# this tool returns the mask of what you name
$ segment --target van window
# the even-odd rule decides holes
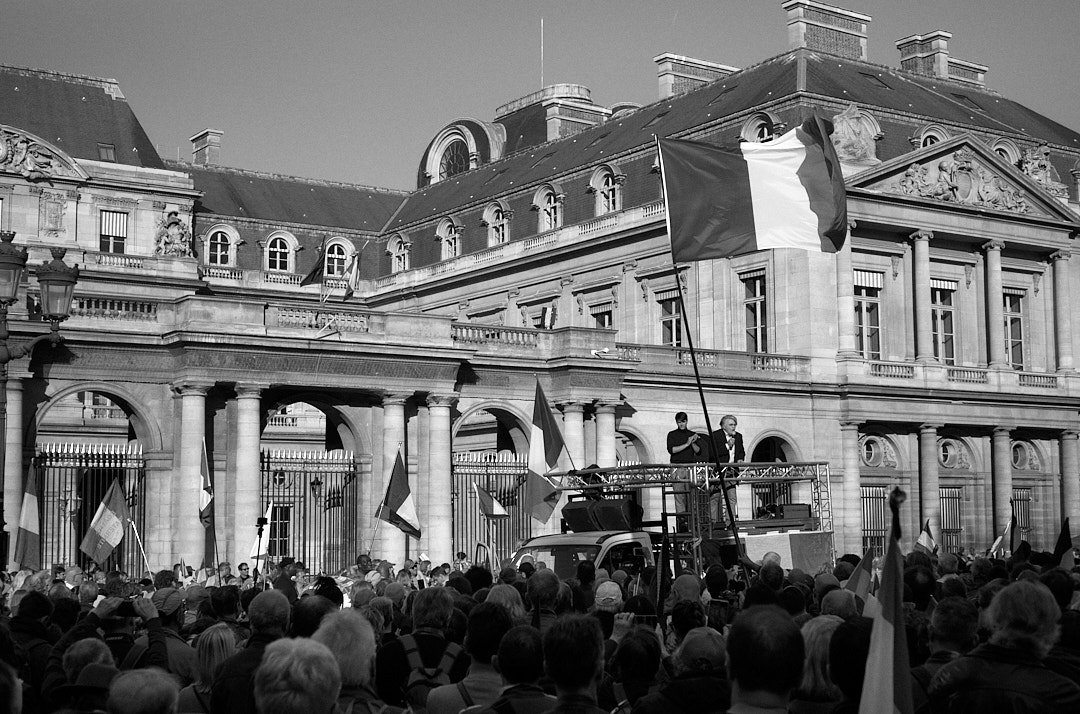
[[[520,566],[523,556],[528,555],[532,557],[534,564],[543,562],[558,575],[560,579],[564,579],[575,577],[578,563],[588,560],[595,560],[600,550],[598,545],[566,544],[527,547],[520,550],[514,560],[514,567]]]
[[[598,566],[607,570],[609,574],[620,569],[624,571],[631,577],[637,577],[648,563],[640,543],[623,543],[621,544],[613,545],[605,556],[603,562]]]

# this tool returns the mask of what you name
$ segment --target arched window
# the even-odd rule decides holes
[[[1014,166],[1018,165],[1021,158],[1021,152],[1018,146],[1013,141],[1006,139],[998,139],[992,146],[992,150],[1006,161]]]
[[[449,260],[458,257],[460,253],[461,227],[448,218],[443,220],[439,225],[436,232],[436,239],[439,241],[441,248],[440,252],[441,260]]]
[[[331,243],[326,249],[324,270],[327,277],[344,277],[347,260],[347,250],[346,246],[340,243]]]
[[[757,112],[747,119],[741,130],[740,135],[744,141],[759,143],[767,142],[781,134],[786,127],[785,123],[780,120],[778,116],[770,112]]]
[[[533,209],[538,211],[539,217],[537,230],[541,233],[557,229],[562,226],[563,218],[562,210],[564,195],[551,185],[547,185],[538,190],[534,198]]]
[[[270,239],[267,245],[267,269],[273,271],[278,271],[287,272],[291,270],[291,259],[292,251],[287,240],[283,237],[279,236]]]
[[[226,267],[234,264],[233,245],[233,238],[228,232],[222,229],[210,231],[206,244],[205,259],[206,265]]]
[[[500,245],[509,241],[510,220],[513,214],[502,201],[489,204],[485,210],[482,225],[487,227],[488,246]]]
[[[411,243],[407,242],[402,236],[396,235],[389,241],[387,252],[391,260],[391,273],[399,273],[410,269],[410,251]]]
[[[444,180],[450,177],[464,172],[468,170],[470,166],[469,153],[468,147],[463,140],[457,140],[450,143],[443,152],[439,164],[439,173],[438,180]]]
[[[925,148],[946,140],[950,137],[943,127],[936,125],[930,125],[923,128],[919,135],[920,139],[920,147]]]
[[[621,188],[626,176],[608,166],[601,166],[593,173],[588,190],[595,194],[595,215],[599,216],[620,210],[622,206]]]

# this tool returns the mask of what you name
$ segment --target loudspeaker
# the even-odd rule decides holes
[[[734,544],[730,539],[725,540],[713,539],[703,539],[701,546],[701,551],[705,569],[714,564],[720,564],[726,568],[730,568],[734,566],[738,563],[738,550]]]
[[[599,530],[592,515],[591,508],[595,502],[583,500],[570,502],[563,507],[562,516],[569,530],[575,532]]]
[[[785,519],[810,519],[810,504],[786,504],[782,506],[781,517]]]
[[[592,503],[591,514],[594,522],[600,530],[635,530],[641,528],[642,510],[629,498],[619,498],[610,500],[596,501]]]

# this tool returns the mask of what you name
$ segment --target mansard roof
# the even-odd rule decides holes
[[[769,108],[797,98],[853,103],[870,112],[888,112],[914,127],[933,121],[955,128],[955,132],[980,131],[1035,143],[1046,142],[1080,152],[1080,134],[1024,106],[978,86],[914,74],[907,71],[798,48],[722,78],[687,93],[662,100],[573,135],[535,146],[413,192],[385,230],[393,231],[578,170],[645,148],[657,137],[677,136],[739,120],[759,108]],[[878,154],[885,161],[912,150],[906,137],[891,136]]]
[[[380,231],[403,200],[406,192],[364,186],[250,171],[214,165],[199,165],[171,160],[166,163],[170,168],[190,174],[197,190],[204,193],[195,206],[196,214],[211,214],[280,223],[315,225],[376,233]]]
[[[113,145],[116,164],[160,169],[164,167],[162,160],[114,80],[18,67],[0,66],[0,123],[26,131],[46,141],[68,155],[77,159],[100,160],[99,144]]]

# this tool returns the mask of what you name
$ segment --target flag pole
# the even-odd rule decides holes
[[[142,541],[137,528],[135,525],[134,520],[129,518],[128,522],[131,527],[144,561],[147,570],[153,578],[153,572],[150,567]]]
[[[738,531],[724,475],[724,469],[721,465],[718,451],[715,447],[712,427],[692,337],[690,323],[679,273],[679,267],[672,252],[673,271],[682,320],[684,326],[697,389],[708,434],[710,450],[713,458],[713,464],[720,481],[720,487],[731,534],[740,560],[740,566],[747,581],[750,575],[744,562],[745,552]],[[671,230],[669,202],[667,194],[662,152],[660,150],[658,135],[653,134],[660,164],[662,189],[664,197],[666,229],[669,237],[669,251]]]

